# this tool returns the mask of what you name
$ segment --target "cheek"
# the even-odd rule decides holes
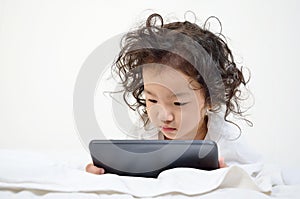
[[[200,111],[198,107],[196,106],[191,106],[191,107],[184,109],[181,112],[181,124],[183,128],[191,127],[189,128],[195,128],[195,125],[199,125],[198,124],[201,118],[200,115]]]
[[[179,114],[180,120],[180,124],[181,128],[184,132],[188,132],[193,130],[196,128],[198,128],[198,125],[203,121],[205,112],[204,109],[204,103],[199,103],[196,101],[193,102],[186,107],[182,109],[180,116]]]
[[[155,124],[158,123],[158,117],[159,105],[155,104],[149,103],[146,102],[146,106],[147,112],[148,117],[151,122],[151,123]]]

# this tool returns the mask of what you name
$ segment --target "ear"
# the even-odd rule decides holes
[[[212,106],[209,100],[207,100],[205,105],[205,109],[208,111],[211,111],[213,107]]]

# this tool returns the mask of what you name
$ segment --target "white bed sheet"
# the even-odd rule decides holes
[[[262,171],[255,177],[251,176],[253,168],[257,169],[260,165],[253,165],[246,167],[233,166],[226,168],[213,171],[204,171],[186,168],[178,168],[165,171],[161,173],[157,179],[151,178],[130,177],[107,174],[101,176],[90,174],[84,171],[84,166],[89,160],[88,155],[86,156],[81,154],[75,157],[70,155],[58,155],[59,158],[35,152],[25,152],[18,150],[8,150],[2,149],[0,152],[0,198],[62,198],[171,198],[219,198],[223,197],[238,198],[300,198],[299,172],[294,173],[298,175],[286,175],[294,179],[283,179],[281,171],[275,167],[262,168]],[[288,185],[285,181],[293,182]]]

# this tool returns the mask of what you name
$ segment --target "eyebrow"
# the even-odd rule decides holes
[[[145,93],[155,96],[156,96],[156,95],[152,93],[148,90],[144,89]]]
[[[178,92],[180,93],[173,94],[169,97],[175,97],[186,96],[190,96],[190,93],[186,92]],[[148,94],[156,97],[156,95],[152,93],[148,90],[145,89],[144,91]]]
[[[172,94],[171,96],[177,97],[184,96],[190,96],[190,93],[186,92],[182,92],[180,93]]]

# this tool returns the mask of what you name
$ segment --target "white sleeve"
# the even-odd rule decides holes
[[[235,165],[240,165],[238,166],[247,165],[257,165],[261,168],[262,162],[263,164],[262,157],[255,150],[248,145],[244,136],[237,127],[233,124],[225,121],[223,112],[216,113],[212,112],[209,112],[208,117],[208,133],[205,139],[213,140],[217,143],[219,152],[219,157],[224,157],[225,162],[228,166]]]
[[[251,164],[262,163],[262,158],[254,149],[250,147],[246,141],[246,140],[242,134],[238,139],[234,140],[223,138],[218,141],[218,145],[220,154],[220,157],[223,157],[227,165],[246,164]]]

